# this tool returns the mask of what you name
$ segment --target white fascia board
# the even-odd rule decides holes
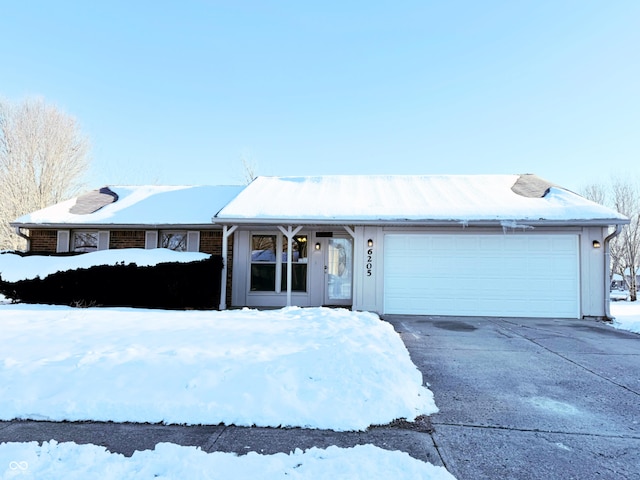
[[[243,218],[227,219],[218,218],[213,221],[219,225],[257,225],[261,226],[268,225],[300,225],[339,226],[343,225],[358,226],[426,226],[440,227],[445,226],[456,226],[469,227],[473,226],[484,227],[504,227],[508,228],[553,226],[558,227],[581,227],[588,226],[609,227],[607,226],[630,224],[629,220],[614,219],[576,220],[517,220],[513,219],[493,220],[414,220],[373,220],[351,219],[334,219],[330,220],[308,219],[274,218],[264,219],[259,218],[253,219]]]
[[[28,229],[68,229],[72,230],[85,229],[98,229],[105,230],[128,229],[150,230],[157,229],[179,229],[202,230],[218,230],[223,226],[211,223],[201,224],[120,224],[76,223],[21,223],[11,222],[10,225],[15,228],[16,227]]]

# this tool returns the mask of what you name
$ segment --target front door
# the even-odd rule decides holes
[[[327,246],[324,257],[325,292],[324,305],[352,305],[352,300],[353,258],[353,242],[351,238],[338,238],[327,238]]]

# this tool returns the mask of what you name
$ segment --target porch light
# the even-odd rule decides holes
[[[373,247],[374,242],[373,241],[372,239],[368,239],[367,243],[368,247]]]
[[[593,248],[597,248],[596,249],[601,247],[601,244],[599,240],[595,240],[592,242]]]
[[[321,249],[321,245],[318,241],[315,245],[315,250],[319,251]]]

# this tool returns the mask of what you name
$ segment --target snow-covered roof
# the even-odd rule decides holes
[[[611,209],[601,206],[563,188],[554,186],[532,175],[358,175],[344,176],[340,175],[307,177],[258,177],[217,214],[216,221],[247,223],[254,221],[262,222],[291,221],[303,223],[331,223],[456,222],[497,222],[560,223],[568,222],[609,225],[629,222],[624,216]]]
[[[75,225],[101,226],[105,227],[155,225],[212,225],[216,223],[260,223],[293,222],[308,224],[347,223],[351,224],[481,222],[515,225],[522,223],[561,223],[606,225],[628,223],[627,217],[532,175],[340,175],[305,177],[259,177],[246,187],[236,186],[117,186],[100,189],[20,217],[11,225],[24,227]]]
[[[123,225],[211,225],[213,216],[242,190],[242,186],[111,186],[60,203],[23,216],[11,223],[16,226],[73,224],[78,225],[103,225],[108,226]],[[99,193],[103,193],[102,205],[94,202]],[[70,213],[73,211],[87,211],[88,213]],[[103,195],[107,190],[115,195]],[[87,208],[87,204],[97,205],[93,208]]]

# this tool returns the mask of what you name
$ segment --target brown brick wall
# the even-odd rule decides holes
[[[222,231],[200,231],[200,244],[199,251],[205,253],[216,255],[222,255]],[[228,254],[225,263],[227,266],[227,283],[226,302],[227,306],[231,306],[232,267],[233,269],[232,257],[233,253],[233,235],[228,237]]]
[[[140,230],[110,230],[109,249],[136,248],[145,248],[145,232]]]
[[[57,230],[36,229],[36,230],[29,230],[30,244],[30,252],[47,253],[55,253],[57,248]]]
[[[200,231],[200,242],[199,251],[205,253],[216,255],[222,255],[222,231]]]

